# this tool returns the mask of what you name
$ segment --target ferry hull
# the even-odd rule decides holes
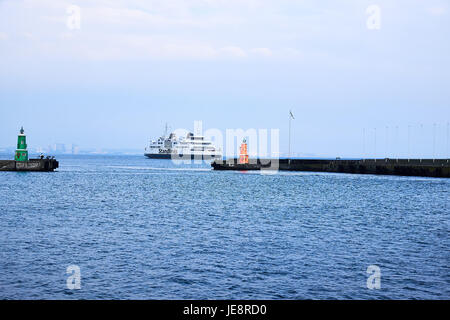
[[[147,154],[146,152],[145,156],[148,158],[153,159],[171,159],[171,155],[169,154]]]
[[[206,155],[179,155],[177,154],[172,156],[172,154],[154,154],[147,153],[143,154],[148,158],[153,159],[163,159],[184,160],[213,160],[222,159],[221,155],[210,156]]]

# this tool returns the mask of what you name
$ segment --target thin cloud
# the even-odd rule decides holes
[[[268,48],[255,48],[251,50],[251,52],[261,56],[267,57],[271,57],[273,55],[272,51]]]
[[[241,48],[236,46],[225,46],[227,47],[220,48],[219,51],[220,54],[226,56],[236,58],[243,58],[247,57],[247,53]]]
[[[441,7],[437,6],[435,7],[431,7],[427,9],[428,13],[435,16],[441,16],[447,13],[445,12],[447,11],[445,7]]]

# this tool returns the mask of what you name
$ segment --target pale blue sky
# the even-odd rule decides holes
[[[182,0],[149,1],[138,0],[98,1],[0,0],[0,146],[13,146],[21,124],[27,129],[29,146],[45,146],[58,142],[96,148],[144,148],[149,138],[160,135],[166,121],[174,128],[192,128],[194,120],[203,120],[204,128],[279,128],[281,132],[281,152],[287,152],[288,109],[292,109],[297,118],[293,123],[293,152],[331,156],[359,156],[363,153],[362,132],[366,127],[366,153],[374,152],[374,128],[377,128],[377,156],[386,155],[386,126],[389,133],[387,141],[390,150],[401,156],[407,154],[407,127],[411,126],[411,155],[432,156],[433,126],[436,122],[436,155],[446,156],[446,130],[450,115],[450,8],[449,1],[434,0],[380,1],[350,0],[334,1]],[[381,8],[381,30],[368,30],[366,8],[374,3]],[[70,30],[67,26],[67,9],[72,3],[81,8],[81,29]],[[399,127],[399,138],[394,142],[395,126]]]

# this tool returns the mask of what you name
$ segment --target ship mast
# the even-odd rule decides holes
[[[168,128],[168,124],[166,121],[165,127],[164,138],[167,138]]]

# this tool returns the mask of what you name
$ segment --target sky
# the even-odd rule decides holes
[[[24,125],[30,146],[45,146],[56,143],[76,144],[83,148],[144,149],[149,139],[162,135],[166,121],[173,128],[193,129],[195,120],[202,120],[204,129],[280,129],[280,152],[288,153],[289,109],[296,116],[292,123],[292,152],[299,155],[354,157],[366,156],[389,157],[448,157],[448,125],[450,115],[450,2],[441,0],[321,0],[277,1],[255,0],[97,0],[0,0],[0,147],[14,146],[19,128]]]

